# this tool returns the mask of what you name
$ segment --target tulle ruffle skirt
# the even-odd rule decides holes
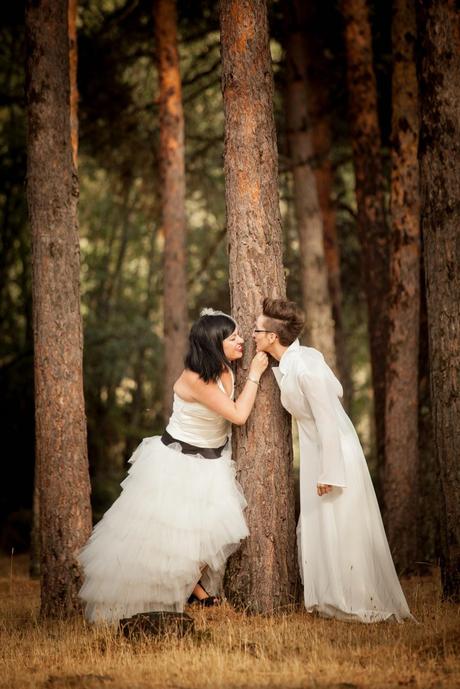
[[[211,595],[219,592],[227,558],[249,533],[243,514],[246,502],[235,476],[235,465],[227,447],[220,458],[206,459],[199,455],[183,455],[178,444],[165,446],[158,436],[144,439],[131,458],[132,465],[122,485],[122,493],[97,525],[79,557],[84,573],[84,583],[79,594],[85,604],[85,617],[92,622],[102,621],[113,622],[140,612],[162,610],[180,612],[200,577]]]

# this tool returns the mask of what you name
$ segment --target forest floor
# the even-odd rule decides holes
[[[0,558],[0,689],[263,689],[359,689],[364,688],[383,689],[394,687],[453,689],[460,686],[460,611],[458,606],[441,601],[438,571],[431,576],[402,581],[409,604],[419,623],[385,623],[370,625],[324,620],[300,610],[276,617],[250,616],[236,612],[226,604],[217,609],[189,610],[195,620],[195,634],[183,639],[172,637],[132,642],[108,628],[87,626],[82,619],[41,623],[38,618],[39,584],[27,576],[28,562],[26,556],[19,556],[12,563],[6,558]]]

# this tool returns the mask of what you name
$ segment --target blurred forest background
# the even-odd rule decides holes
[[[144,0],[81,0],[78,5],[79,173],[80,191],[81,291],[84,332],[84,374],[93,513],[96,521],[116,496],[130,454],[142,438],[163,430],[162,389],[164,366],[162,293],[163,245],[160,210],[158,83],[151,2]],[[31,241],[25,193],[26,157],[25,46],[23,2],[0,5],[0,355],[0,416],[2,423],[4,474],[0,491],[1,548],[19,551],[29,548],[34,470],[33,336],[31,290]],[[179,46],[185,120],[188,306],[191,321],[203,306],[230,310],[223,162],[224,118],[221,88],[218,4],[212,0],[195,2],[178,1]],[[346,384],[346,401],[364,447],[379,497],[383,488],[374,431],[366,301],[357,226],[352,140],[348,123],[346,56],[343,18],[336,0],[323,0],[315,5],[310,29],[316,52],[311,73],[312,87],[322,91],[323,114],[329,124],[331,192],[329,200],[337,229],[341,298],[340,324],[345,363],[342,373]],[[275,82],[275,110],[279,156],[279,180],[284,239],[284,260],[288,297],[302,304],[301,264],[294,206],[293,172],[286,127],[286,23],[281,0],[270,3],[271,50]],[[439,553],[438,476],[434,456],[430,419],[426,315],[422,293],[420,326],[419,407],[419,444],[420,454],[418,562],[434,563]],[[370,0],[370,8],[387,216],[389,220],[391,135],[392,23],[391,2]]]

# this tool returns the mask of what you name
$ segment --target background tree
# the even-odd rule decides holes
[[[377,452],[379,465],[383,467],[383,459],[385,435],[385,369],[387,342],[388,256],[388,234],[385,221],[384,184],[381,155],[381,138],[377,105],[377,88],[373,62],[372,37],[367,0],[342,0],[341,5],[345,23],[345,37],[350,130],[356,183],[357,225],[362,249],[363,271],[368,308],[369,335],[373,386]]]
[[[395,0],[394,5],[393,28],[392,131],[391,224],[389,334],[387,355],[386,384],[384,495],[386,529],[396,566],[399,571],[414,569],[417,556],[418,464],[418,377],[420,290],[420,215],[418,162],[417,158],[419,123],[418,87],[415,61],[416,27],[415,6],[412,0]]]
[[[313,170],[313,147],[307,100],[307,55],[305,39],[307,13],[304,3],[298,0],[291,0],[285,5],[286,21],[285,49],[286,53],[286,98],[287,138],[293,178],[294,207],[298,233],[301,264],[302,301],[306,317],[305,337],[308,344],[320,350],[331,367],[336,368],[335,339],[324,246],[323,225],[319,203],[315,176]]]
[[[322,220],[324,248],[333,321],[337,370],[344,390],[343,403],[347,410],[351,410],[352,390],[351,371],[346,339],[341,274],[342,270],[337,221],[337,205],[335,185],[336,170],[332,160],[334,132],[332,126],[334,115],[334,100],[338,98],[332,95],[331,83],[340,83],[340,77],[334,73],[330,49],[325,41],[322,13],[326,12],[330,18],[329,9],[314,3],[306,3],[304,11],[306,18],[304,30],[304,39],[307,64],[308,96],[308,109],[311,127],[311,135],[313,150],[313,168]],[[329,19],[327,36],[331,34]]]
[[[222,86],[224,101],[226,141],[225,152],[226,201],[229,242],[230,286],[233,313],[245,338],[250,338],[255,318],[260,312],[262,296],[285,296],[285,287],[282,263],[282,238],[278,194],[276,137],[273,114],[273,84],[270,60],[268,28],[265,0],[224,0],[221,4]],[[280,405],[279,392],[273,376],[268,372],[261,383],[254,411],[244,427],[235,429],[233,447],[238,469],[238,475],[248,502],[247,516],[250,536],[232,559],[228,569],[227,592],[232,602],[260,612],[270,612],[293,601],[296,580],[294,539],[295,535],[290,424]],[[252,355],[248,346],[237,380],[238,390],[247,376],[248,364]]]
[[[186,227],[185,204],[184,124],[179,59],[177,44],[176,11],[175,0],[155,0],[155,30],[159,83],[160,148],[162,229],[164,236],[164,341],[165,363],[164,388],[164,413],[165,419],[169,418],[172,406],[172,387],[182,369],[186,350],[188,328],[186,274]]]
[[[52,616],[70,614],[78,605],[77,594],[80,583],[77,554],[89,535],[91,525],[85,417],[82,372],[82,337],[80,311],[77,207],[78,185],[72,158],[70,131],[70,91],[67,1],[43,0],[39,3],[28,3],[26,17],[28,40],[27,66],[28,138],[27,194],[33,238],[33,291],[36,431],[36,460],[38,464],[41,538],[42,614]]]
[[[78,0],[68,0],[69,47],[70,79],[70,107],[72,152],[74,165],[77,167],[78,155],[78,95],[77,72],[78,57],[77,34],[77,22]]]
[[[431,389],[434,435],[445,507],[441,543],[442,548],[441,567],[444,594],[460,601],[460,514],[459,510],[460,474],[458,459],[460,451],[460,427],[458,421],[460,414],[460,369],[459,352],[460,324],[458,298],[460,291],[458,212],[460,205],[460,184],[458,174],[460,162],[460,124],[458,116],[460,109],[460,11],[454,0],[435,0],[430,3],[418,3],[418,21],[420,40],[420,100],[421,104],[420,159],[422,227],[427,298]]]

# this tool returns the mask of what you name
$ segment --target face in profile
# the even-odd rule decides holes
[[[257,317],[253,331],[253,339],[256,346],[256,352],[262,352],[267,351],[271,345],[270,339],[269,339],[264,316],[262,314]]]
[[[223,349],[224,354],[228,361],[235,361],[243,357],[244,349],[244,342],[243,338],[239,334],[237,327],[230,335],[222,341]]]

